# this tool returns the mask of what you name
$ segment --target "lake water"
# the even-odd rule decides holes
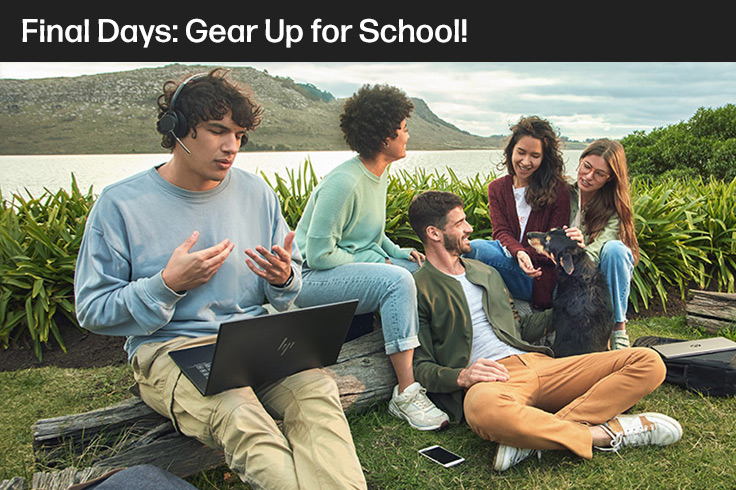
[[[25,190],[37,197],[41,195],[45,188],[55,192],[60,188],[70,189],[72,172],[81,190],[86,191],[91,185],[96,195],[107,185],[146,169],[165,162],[169,158],[169,154],[127,154],[123,155],[58,155],[0,156],[0,189],[4,198],[9,198],[12,193],[20,193],[26,197]],[[444,173],[448,166],[462,179],[492,172],[500,176],[506,172],[497,170],[496,164],[502,159],[502,150],[447,150],[443,151],[409,151],[406,158],[392,164],[391,171],[402,169],[411,172],[422,167],[428,174],[437,170]],[[354,155],[351,151],[305,151],[301,152],[240,152],[236,159],[235,166],[254,172],[264,172],[268,177],[276,173],[286,178],[286,169],[298,169],[308,157],[318,177],[322,177],[333,168]],[[567,173],[572,174],[575,170],[581,150],[564,151]]]

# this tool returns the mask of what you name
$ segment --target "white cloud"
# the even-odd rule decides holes
[[[365,83],[388,83],[402,88],[408,95],[424,99],[438,116],[464,130],[480,135],[507,134],[509,126],[522,115],[535,114],[550,120],[565,136],[574,139],[605,136],[618,138],[637,130],[644,131],[689,119],[699,107],[717,107],[736,102],[736,63],[643,63],[532,62],[500,63],[373,63],[365,62],[331,63],[291,62],[267,63],[241,63],[273,74],[288,77],[298,82],[308,82],[339,97],[347,97]],[[86,73],[109,72],[163,64],[159,63],[0,63],[0,78],[31,78],[46,76],[76,76]]]

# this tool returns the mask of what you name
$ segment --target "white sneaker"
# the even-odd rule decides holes
[[[674,419],[662,414],[649,412],[635,415],[620,415],[601,426],[612,438],[610,447],[597,447],[597,449],[608,451],[617,451],[623,446],[629,446],[633,447],[647,445],[658,445],[663,446],[675,443],[682,437],[682,429],[679,423]]]
[[[504,471],[529,457],[533,453],[537,452],[537,456],[541,461],[541,450],[517,448],[516,447],[498,444],[493,463],[493,469],[500,472]]]
[[[417,381],[410,385],[400,394],[398,392],[398,385],[394,387],[393,394],[389,404],[389,412],[396,417],[404,419],[414,428],[420,430],[435,430],[449,425],[449,418],[446,413],[437,408],[431,400],[426,395],[426,389],[421,386]]]

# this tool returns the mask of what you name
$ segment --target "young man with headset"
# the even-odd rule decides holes
[[[143,400],[159,413],[170,418],[179,431],[210,446],[223,448],[228,465],[254,488],[283,489],[362,488],[366,485],[334,380],[321,370],[309,370],[284,378],[263,389],[239,388],[204,398],[167,355],[172,350],[213,341],[221,322],[267,313],[262,304],[264,298],[278,310],[288,309],[301,289],[301,259],[274,193],[260,178],[232,166],[239,149],[246,143],[248,133],[260,123],[262,110],[241,87],[230,81],[221,69],[191,77],[180,84],[168,81],[158,100],[162,146],[172,151],[170,161],[104,188],[91,210],[80,250],[75,277],[77,313],[81,326],[97,333],[127,336],[125,347]],[[283,432],[278,428],[272,417],[283,418]],[[231,252],[245,249],[246,258]]]
[[[590,460],[594,448],[615,452],[623,446],[668,445],[681,439],[682,428],[676,420],[658,413],[620,415],[661,384],[665,376],[665,366],[657,353],[650,349],[633,348],[554,359],[549,348],[530,344],[553,329],[551,310],[518,318],[500,274],[495,269],[475,260],[461,257],[470,250],[468,238],[473,229],[466,221],[461,198],[449,192],[428,191],[415,197],[408,210],[410,225],[425,246],[425,264],[413,275],[417,285],[420,347],[414,352],[415,377],[429,392],[436,404],[459,420],[463,418],[480,437],[498,443],[493,468],[502,472],[540,450],[566,450]]]

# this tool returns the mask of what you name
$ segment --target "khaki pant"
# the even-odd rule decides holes
[[[651,349],[632,348],[557,359],[537,353],[529,353],[500,360],[508,369],[510,379],[505,382],[487,382],[474,384],[467,392],[464,402],[464,413],[469,426],[484,439],[515,447],[535,449],[567,449],[586,459],[592,458],[592,439],[588,426],[604,423],[628,409],[662,383],[667,370],[658,354]]]
[[[214,342],[214,336],[196,339],[180,337],[167,342],[144,344],[139,347],[131,361],[135,378],[139,385],[141,398],[158,413],[173,420],[183,434],[195,438],[209,446],[223,449],[227,463],[245,482],[258,489],[339,489],[366,488],[366,483],[355,450],[348,424],[339,401],[339,394],[334,380],[322,370],[314,369],[291,375],[255,393],[250,387],[229,390],[205,398],[182,373],[167,353],[171,350]],[[283,433],[276,425],[274,418],[283,420]]]

